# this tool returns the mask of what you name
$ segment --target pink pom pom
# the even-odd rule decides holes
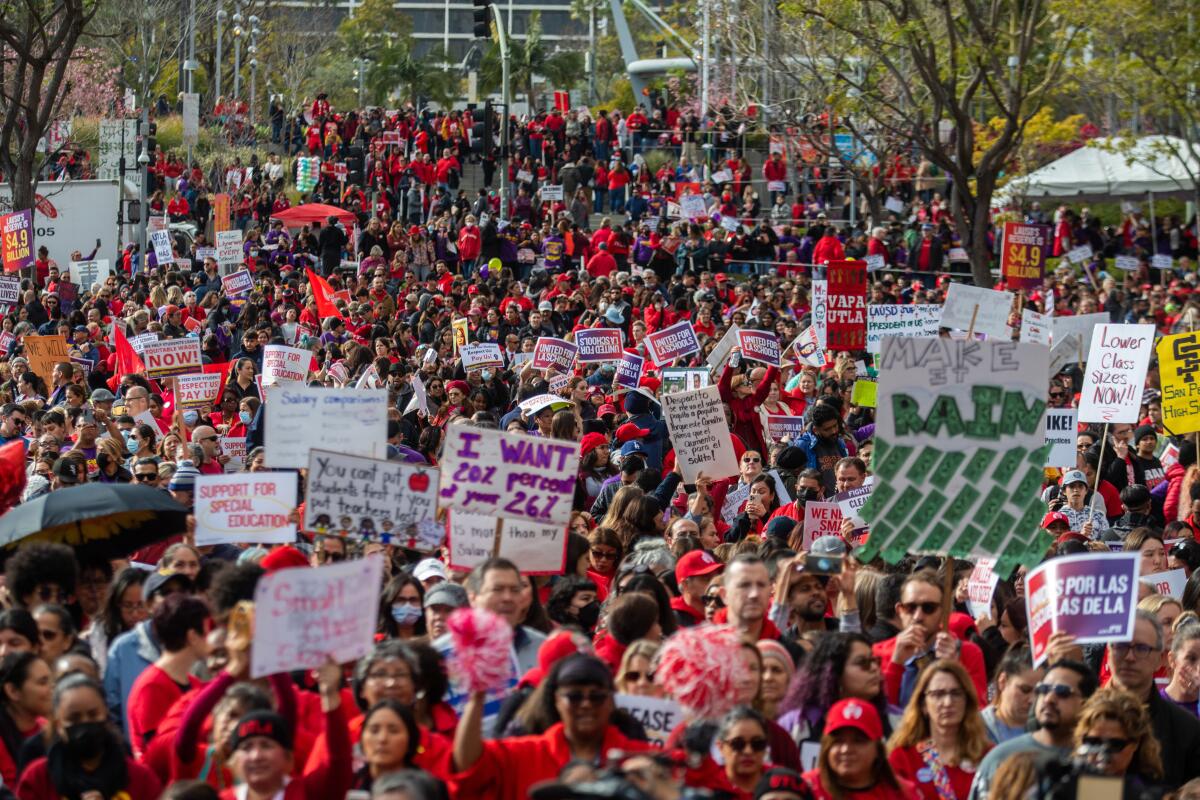
[[[492,612],[480,609],[463,608],[453,612],[446,620],[452,647],[448,661],[449,675],[469,692],[486,691],[503,688],[513,676],[511,654],[513,631],[507,621]]]
[[[736,630],[727,626],[702,625],[682,629],[667,639],[658,654],[656,671],[659,681],[670,695],[686,710],[691,718],[713,719],[723,714],[736,705],[737,687],[749,677],[742,651],[742,640]]]

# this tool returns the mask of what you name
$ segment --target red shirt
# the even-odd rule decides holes
[[[860,791],[841,791],[841,800],[913,800],[920,796],[915,787],[910,783],[901,779],[899,789],[894,788],[882,782],[869,789]],[[822,785],[819,770],[815,769],[805,772],[802,776],[813,792],[814,800],[832,800],[832,795]]]
[[[888,759],[897,777],[914,783],[917,791],[915,796],[928,800],[939,800],[937,790],[924,760],[914,746],[898,748],[890,753]],[[967,797],[978,765],[970,765],[970,771],[964,770],[961,765],[945,767],[956,797],[963,800]],[[929,777],[929,780],[922,781],[921,777]]]
[[[875,643],[872,648],[873,654],[881,659],[886,692],[889,702],[895,705],[900,705],[899,697],[905,668],[904,664],[893,664],[892,657],[896,644],[896,637]],[[982,653],[977,644],[962,640],[959,661],[970,675],[978,697],[987,698],[987,683],[986,670]]]
[[[127,718],[129,737],[135,757],[141,759],[147,745],[154,736],[161,722],[173,704],[185,693],[185,689],[178,684],[161,668],[152,664],[141,673],[132,686],[127,705]],[[202,683],[198,678],[188,675],[188,690],[198,688]]]
[[[59,800],[60,796],[56,790],[48,768],[48,758],[42,757],[31,763],[26,769],[16,787],[16,795],[22,800]],[[126,760],[127,782],[123,789],[129,800],[157,800],[162,790],[161,782],[149,769],[127,756]]]

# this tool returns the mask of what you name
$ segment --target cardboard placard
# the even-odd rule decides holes
[[[818,349],[822,351],[828,349],[828,336],[827,321],[829,286],[827,279],[813,279],[812,284],[811,300],[812,316],[811,324],[815,332],[818,343]]]
[[[719,369],[738,341],[739,326],[732,322],[729,327],[706,358],[706,363],[714,372]]]
[[[684,483],[695,483],[701,472],[714,481],[738,474],[738,466],[718,387],[712,386],[696,390],[663,395],[663,410],[677,458],[681,466]]]
[[[882,337],[890,335],[917,338],[934,338],[938,336],[942,312],[939,304],[902,305],[898,304],[874,304],[867,307],[867,328],[866,351],[870,353],[880,353]]]
[[[1110,315],[1106,312],[1098,312],[1092,314],[1068,316],[1054,316],[1052,324],[1052,342],[1056,347],[1067,335],[1074,334],[1079,337],[1082,347],[1084,354],[1090,351],[1095,326],[1109,323]]]
[[[995,559],[987,558],[980,558],[976,562],[968,581],[967,590],[968,596],[967,601],[968,609],[972,617],[977,620],[985,616],[990,618],[992,614],[991,604],[993,593],[1000,577],[994,570],[996,563]]]
[[[182,375],[178,376],[176,385],[175,398],[177,405],[183,408],[199,408],[209,406],[216,402],[222,387],[222,375],[202,373]]]
[[[575,344],[577,348],[577,358],[580,363],[591,363],[615,361],[621,360],[623,353],[621,331],[616,329],[599,328],[593,329],[581,330],[575,333]]]
[[[573,367],[577,349],[576,345],[565,340],[552,337],[539,337],[535,346],[533,360],[533,368],[539,370],[551,369],[557,372],[566,373],[571,371]]]
[[[840,536],[843,518],[842,513],[837,502],[831,501],[809,501],[804,504],[804,536],[803,547],[806,552],[811,550],[813,543],[822,536]]]
[[[1003,339],[1009,337],[1008,316],[1012,308],[1014,296],[1011,292],[993,290],[960,283],[950,283],[942,310],[941,327],[984,334]]]
[[[237,437],[222,436],[217,440],[220,454],[228,456],[230,460],[225,463],[225,473],[239,473],[244,466],[247,454],[247,436]]]
[[[264,348],[262,372],[262,386],[296,385],[304,383],[313,364],[313,354],[308,350],[280,345],[268,345]]]
[[[1183,567],[1172,570],[1141,576],[1139,581],[1153,587],[1158,594],[1174,598],[1178,600],[1182,598],[1188,577]]]
[[[645,359],[637,354],[625,352],[618,363],[615,375],[615,384],[630,390],[638,388],[642,371],[644,367]]]
[[[1085,371],[1078,409],[1078,421],[1083,422],[1123,422],[1137,424],[1145,378],[1154,343],[1156,329],[1154,325],[1119,325],[1105,324],[1098,327],[1093,337]]]
[[[265,388],[265,397],[268,408],[265,427],[266,464],[273,468],[303,469],[308,466],[310,450],[314,448],[367,457],[376,457],[386,453],[388,399],[386,390],[285,386]]]
[[[15,305],[19,304],[21,299],[20,292],[20,288],[21,282],[19,277],[15,275],[0,275],[0,306],[9,305]]]
[[[216,259],[218,263],[224,265],[241,263],[244,259],[243,252],[242,232],[236,229],[216,232]]]
[[[855,379],[852,389],[851,400],[851,404],[857,406],[862,407],[875,408],[877,401],[877,382],[873,380],[863,378]]]
[[[804,416],[768,415],[766,419],[766,428],[767,438],[773,442],[779,442],[784,440],[795,441],[807,428]]]
[[[1163,426],[1174,435],[1200,431],[1200,355],[1200,333],[1190,332],[1162,337],[1156,345],[1162,392],[1161,399]]]
[[[509,518],[498,520],[492,516],[453,511],[449,515],[448,528],[449,564],[452,569],[469,570],[495,555],[509,559],[526,575],[547,575],[562,574],[565,561],[567,532],[564,525],[539,523],[526,520]]]
[[[71,261],[69,267],[69,274],[71,282],[81,286],[85,290],[89,290],[93,284],[103,282],[111,272],[110,262],[106,259],[85,261]]]
[[[1046,409],[1045,430],[1046,442],[1049,446],[1044,467],[1075,468],[1077,457],[1076,444],[1077,430],[1076,409]]]
[[[488,368],[499,368],[503,366],[504,362],[503,354],[498,343],[467,343],[460,348],[459,353],[462,360],[464,370],[474,370]]]
[[[624,710],[641,723],[651,744],[658,748],[665,748],[668,740],[674,729],[684,722],[686,718],[682,707],[672,699],[618,693],[613,697],[616,707]]]
[[[667,367],[660,371],[662,381],[661,390],[664,394],[702,388],[710,385],[710,375],[707,369],[703,368]]]
[[[747,359],[761,362],[773,366],[780,367],[780,342],[778,336],[772,332],[748,329],[743,329],[738,332],[738,341],[743,357]]]
[[[1051,315],[1037,312],[1026,307],[1022,312],[1022,323],[1018,341],[1040,344],[1050,346],[1053,319]]]
[[[25,356],[28,360],[30,370],[43,379],[49,392],[53,386],[53,370],[57,364],[70,362],[70,357],[67,344],[62,337],[55,335],[26,335],[22,339]]]
[[[294,542],[297,526],[289,520],[289,515],[297,506],[297,477],[291,473],[259,472],[198,476],[195,485],[196,546],[242,543],[281,544]]]
[[[202,372],[202,361],[199,338],[187,337],[180,339],[159,340],[145,343],[142,356],[146,369],[146,376],[151,379]]]
[[[1050,226],[1015,222],[1005,222],[1003,228],[1003,239],[1001,253],[1001,273],[1006,286],[1015,289],[1033,289],[1041,286],[1044,278],[1046,260],[1050,250],[1051,230]]]

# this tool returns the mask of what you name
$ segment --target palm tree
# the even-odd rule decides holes
[[[571,89],[584,74],[584,58],[582,53],[575,51],[563,51],[551,52],[542,40],[542,29],[539,10],[530,13],[528,31],[524,40],[510,39],[510,78],[512,85],[523,91],[531,112],[534,106],[534,77],[542,77],[556,89]],[[480,72],[481,82],[488,91],[500,88],[502,81],[502,67],[498,44],[493,44],[483,58]]]
[[[407,45],[398,40],[386,43],[375,52],[375,59],[366,75],[366,82],[374,102],[381,105],[386,104],[389,97],[393,96],[411,102],[416,108],[419,96],[424,96],[444,107],[448,107],[460,93],[460,78],[456,70],[445,71],[438,62],[427,59],[416,59]]]

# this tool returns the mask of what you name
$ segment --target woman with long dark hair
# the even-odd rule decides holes
[[[129,566],[117,575],[110,586],[100,613],[84,636],[102,673],[106,667],[108,647],[119,636],[148,617],[142,595],[142,587],[149,575],[146,571]]]
[[[46,661],[33,652],[12,652],[0,659],[0,689],[3,693],[0,703],[0,773],[6,786],[15,786],[18,778],[18,764],[22,743],[39,732],[44,718],[50,714],[53,685],[52,674]]]
[[[408,573],[401,573],[390,581],[381,594],[377,630],[387,638],[405,640],[425,636],[426,626],[423,609],[424,589],[420,581]]]

